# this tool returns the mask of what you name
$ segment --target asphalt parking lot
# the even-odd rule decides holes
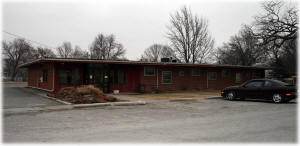
[[[2,84],[3,98],[3,107],[4,109],[15,108],[27,108],[40,106],[59,105],[61,104],[57,102],[46,98],[45,98],[33,93],[34,92],[39,92],[36,90],[33,91],[33,90],[29,88],[25,88],[26,86],[27,85],[19,84]]]
[[[5,143],[23,142],[50,143],[75,143],[79,142],[90,143],[159,143],[205,143],[209,142],[226,143],[238,142],[243,143],[297,143],[297,103],[294,101],[287,104],[276,104],[269,102],[247,101],[229,101],[218,98],[212,99],[202,99],[191,101],[170,102],[165,100],[163,101],[151,102],[145,105],[133,106],[121,106],[99,107],[68,110],[47,112],[31,113],[26,114],[5,116],[3,122],[3,139]]]

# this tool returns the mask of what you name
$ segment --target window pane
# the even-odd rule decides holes
[[[67,75],[66,70],[59,70],[59,79],[60,83],[64,84],[67,83]]]
[[[79,69],[74,69],[76,70],[72,70],[72,72],[71,83],[75,84],[79,84],[80,82],[80,76]]]
[[[65,84],[71,84],[69,83],[75,84],[79,84],[80,82],[80,76],[79,69],[73,69],[75,70],[67,69],[62,69],[60,70],[59,71],[59,79],[60,83]]]
[[[257,78],[261,78],[261,76],[260,72],[256,71],[252,72],[252,78],[255,78],[253,79]]]
[[[263,82],[261,81],[254,81],[252,82],[251,82],[245,85],[245,87],[261,87]]]
[[[155,74],[155,68],[153,67],[144,67],[144,75],[147,76],[154,76]]]
[[[172,83],[172,72],[170,71],[163,71],[162,74],[162,83]]]
[[[222,72],[222,77],[228,77],[229,75],[229,69],[223,69]]]
[[[192,76],[200,76],[200,68],[193,68],[192,71]]]
[[[217,78],[217,73],[215,72],[208,72],[208,79],[211,80],[216,80]]]
[[[123,71],[119,71],[118,74],[118,83],[121,84],[125,83],[125,72]]]
[[[179,74],[179,76],[184,76],[184,71],[180,71]]]
[[[48,72],[48,70],[43,70],[43,82],[47,82]]]
[[[242,82],[242,74],[239,72],[237,72],[236,75],[236,82],[239,82],[237,83]]]
[[[264,86],[269,87],[274,86],[271,84],[273,83],[269,81],[265,81]]]

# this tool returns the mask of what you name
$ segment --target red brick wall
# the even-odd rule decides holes
[[[171,91],[180,90],[187,89],[185,90],[200,89],[221,89],[228,86],[237,85],[241,84],[246,81],[255,78],[264,78],[264,70],[236,69],[230,69],[229,76],[227,77],[222,77],[222,68],[201,68],[200,76],[192,76],[192,67],[163,67],[165,66],[156,67],[155,72],[158,71],[158,77],[157,79],[156,72],[154,76],[144,76],[144,66],[122,66],[112,66],[112,68],[123,68],[126,72],[126,80],[125,84],[121,85],[117,85],[113,84],[110,85],[110,91],[117,89],[121,92],[136,92],[140,91],[141,84],[145,87],[145,92],[152,92],[156,86],[157,81],[158,78],[158,85],[158,89],[162,91]],[[41,64],[30,66],[28,69],[28,85],[49,90],[53,90],[53,73],[55,77],[54,85],[55,83],[55,91],[53,92],[58,92],[61,88],[73,86],[78,86],[84,84],[84,70],[83,65],[79,64],[66,63],[64,64],[52,64]],[[72,68],[70,69],[78,68],[80,71],[80,84],[61,84],[59,81],[59,70],[63,68]],[[162,71],[172,71],[172,83],[168,84],[162,83]],[[42,77],[44,68],[48,70],[48,82],[40,82],[40,77]],[[207,80],[207,72],[217,72],[217,80]],[[235,78],[236,72],[241,72],[243,80],[239,83],[235,83]],[[184,71],[184,76],[179,76],[179,71]],[[254,76],[254,72],[259,72],[256,77]]]
[[[140,67],[136,66],[132,66],[118,65],[112,65],[110,69],[115,70],[121,70],[125,71],[125,83],[123,84],[117,84],[111,83],[110,86],[110,91],[113,92],[113,90],[119,90],[121,92],[139,92],[139,88],[140,82],[139,77]]]
[[[53,74],[54,76],[53,64],[37,64],[39,65],[30,66],[28,69],[28,86],[30,86],[44,89],[49,90],[53,90]],[[43,77],[43,70],[48,70],[47,81],[42,81],[39,79]]]
[[[188,67],[157,67],[156,72],[158,68],[158,89],[161,91],[166,91],[185,90],[183,89],[189,90],[198,89],[196,90],[203,89],[220,89],[224,88],[228,86],[237,85],[244,83],[244,82],[254,78],[253,76],[252,78],[252,72],[260,72],[260,77],[258,78],[263,78],[264,76],[264,71],[262,70],[254,70],[230,69],[229,75],[227,77],[223,77],[222,74],[222,69],[217,69],[201,68],[200,76],[192,76],[192,67],[186,68]],[[151,92],[153,91],[153,87],[156,87],[157,83],[157,76],[144,76],[144,69],[145,68],[141,67],[140,77],[141,85],[145,85],[145,91],[147,92]],[[162,83],[162,71],[172,71],[172,83],[170,84],[166,84]],[[217,79],[215,80],[207,80],[207,72],[216,72],[217,74]],[[237,72],[241,72],[242,74],[242,82],[238,83],[235,82],[236,71]],[[179,71],[184,71],[184,76],[179,76]]]

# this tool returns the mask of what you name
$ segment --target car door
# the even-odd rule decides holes
[[[256,98],[261,98],[261,88],[263,85],[263,81],[259,80],[257,80],[249,82],[242,86],[241,93],[243,97],[248,98],[253,98],[258,99]]]
[[[278,92],[278,89],[279,85],[271,81],[267,80],[265,80],[263,86],[261,90],[262,94],[262,97],[265,99],[272,99],[273,94],[276,92]]]

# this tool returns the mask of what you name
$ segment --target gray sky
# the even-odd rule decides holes
[[[167,28],[166,27],[169,23],[170,14],[180,9],[184,4],[191,8],[193,13],[206,18],[209,22],[209,29],[216,42],[216,47],[229,40],[230,36],[236,34],[243,24],[249,24],[254,21],[253,16],[257,14],[261,11],[261,1],[255,0],[226,1],[216,0],[211,1],[201,0],[146,0],[102,0],[98,2],[94,1],[79,1],[49,2],[42,2],[30,1],[24,2],[20,1],[12,2],[5,1],[3,4],[2,19],[3,30],[12,33],[20,35],[32,40],[45,44],[54,48],[62,44],[63,41],[69,41],[74,45],[78,45],[83,49],[87,49],[98,33],[110,34],[114,34],[119,42],[123,44],[127,51],[125,56],[131,60],[135,60],[139,58],[145,49],[154,43],[168,44],[166,37]],[[14,38],[3,33],[3,40],[10,40]]]

